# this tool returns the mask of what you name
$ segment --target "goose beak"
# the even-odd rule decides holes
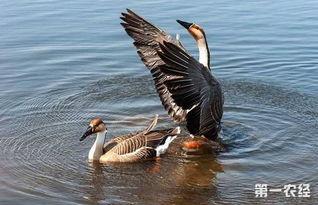
[[[87,137],[92,134],[93,134],[92,127],[89,126],[83,135],[80,139],[80,141],[82,141]]]
[[[192,24],[193,26],[193,23],[190,23],[179,20],[176,20],[179,24],[183,26],[184,28],[189,29]]]

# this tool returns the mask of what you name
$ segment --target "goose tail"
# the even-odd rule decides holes
[[[176,138],[179,133],[180,135],[180,127],[176,127],[165,139],[156,149],[155,147],[156,152],[156,156],[159,157],[160,155],[165,153],[169,146],[172,141]]]

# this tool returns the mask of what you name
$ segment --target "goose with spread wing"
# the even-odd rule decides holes
[[[180,132],[180,128],[160,130],[153,130],[157,123],[158,119],[158,115],[156,115],[154,119],[145,130],[135,133],[117,137],[110,141],[104,144],[107,131],[105,123],[100,119],[95,119],[91,121],[87,129],[83,135],[79,140],[82,141],[89,136],[96,133],[97,135],[95,142],[91,148],[88,155],[88,160],[91,162],[97,161],[102,163],[113,162],[135,162],[145,160],[153,159],[165,153],[170,144],[176,137]]]
[[[221,120],[223,113],[223,106],[224,100],[221,85],[211,73],[210,62],[210,54],[204,30],[199,25],[178,20],[176,21],[187,29],[189,33],[193,36],[197,44],[199,51],[199,61],[192,57],[179,40],[175,40],[169,35],[140,16],[127,8],[127,13],[123,13],[121,18],[124,22],[121,24],[129,36],[133,38],[136,49],[142,61],[151,72],[157,92],[164,107],[172,119],[179,122],[186,121],[186,127],[191,134],[197,136],[203,136],[208,139],[212,140],[216,139],[221,128]]]

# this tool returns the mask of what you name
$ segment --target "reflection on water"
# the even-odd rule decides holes
[[[281,1],[272,4],[247,1],[238,5],[233,1],[196,4],[189,2],[120,2],[115,6],[111,2],[99,1],[92,3],[82,1],[54,2],[46,0],[32,3],[25,1],[14,2],[5,0],[0,9],[0,25],[5,29],[0,38],[0,144],[0,204],[206,204],[314,204],[318,197],[316,192],[318,184],[316,162],[318,158],[318,139],[317,52],[318,48],[316,3],[312,1],[300,2]],[[140,62],[130,40],[120,26],[118,17],[125,7],[133,8],[137,11],[169,31],[181,33],[181,39],[189,50],[196,55],[197,50],[192,38],[173,20],[181,18],[187,21],[195,21],[205,28],[212,51],[212,60],[213,71],[223,84],[225,99],[222,138],[226,150],[218,154],[189,157],[182,154],[181,145],[185,138],[179,137],[173,143],[171,149],[160,160],[128,164],[88,164],[87,155],[94,139],[90,138],[83,144],[78,140],[90,119],[98,117],[104,119],[109,128],[108,140],[116,136],[143,129],[156,112],[160,115],[159,128],[175,127],[160,104],[148,72]],[[274,188],[280,188],[286,184],[311,183],[312,197],[308,199],[295,198],[288,200],[281,194],[271,194],[267,199],[255,198],[254,187],[256,183],[265,183]]]
[[[215,177],[217,172],[222,172],[222,165],[214,158],[204,158],[193,160],[176,159],[171,157],[167,160],[163,159],[152,162],[140,163],[103,165],[95,163],[90,165],[89,173],[91,180],[91,188],[84,197],[86,199],[106,203],[126,203],[139,202],[139,197],[147,193],[147,197],[144,199],[144,203],[149,204],[155,203],[170,204],[181,204],[186,201],[194,203],[199,199],[191,197],[196,193],[209,190],[210,194],[212,189],[216,195],[216,188],[214,184]],[[116,199],[116,196],[112,195],[112,191],[117,189],[131,194]],[[119,172],[120,177],[117,181],[112,174],[115,170]],[[208,201],[211,196],[204,194],[201,201]],[[157,195],[163,195],[159,198]],[[107,197],[112,196],[111,199]]]

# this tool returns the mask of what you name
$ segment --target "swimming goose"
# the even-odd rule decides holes
[[[97,137],[94,143],[89,152],[88,158],[90,162],[97,161],[102,163],[109,162],[133,162],[156,158],[165,153],[169,145],[176,137],[180,132],[180,128],[160,130],[151,130],[156,126],[158,118],[157,114],[154,119],[145,130],[132,134],[130,134],[114,138],[114,139],[104,144],[106,134],[107,130],[105,123],[100,119],[95,119],[90,122],[89,126],[86,131],[80,139],[81,142],[87,137],[92,134],[97,133]]]
[[[220,85],[216,78],[211,74],[210,63],[210,55],[204,30],[199,25],[178,20],[176,21],[187,29],[189,33],[193,36],[199,49],[199,62],[190,55],[179,40],[175,40],[163,31],[127,8],[127,13],[122,13],[121,19],[125,22],[121,23],[128,35],[134,39],[134,44],[141,59],[145,65],[151,72],[157,92],[164,107],[172,119],[176,121],[186,121],[186,126],[189,132],[194,135],[200,135],[212,140],[216,139],[221,128],[221,120],[223,113],[223,103],[224,103],[222,90]]]

